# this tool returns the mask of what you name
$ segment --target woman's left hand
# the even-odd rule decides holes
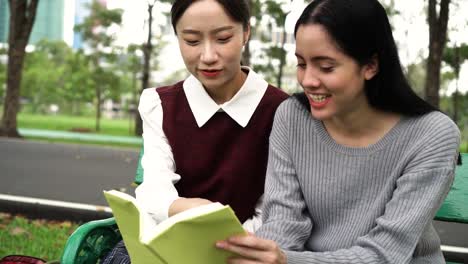
[[[232,252],[239,256],[229,258],[227,263],[232,264],[247,264],[254,263],[277,264],[287,264],[286,256],[274,241],[259,238],[252,234],[241,236],[233,236],[224,241],[220,241],[215,244],[218,248]]]

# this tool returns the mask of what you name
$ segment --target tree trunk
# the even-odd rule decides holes
[[[136,112],[138,112],[137,107],[138,102],[137,101],[137,71],[132,71],[132,96],[131,103],[133,106],[133,110],[135,113],[131,114],[132,113],[130,107],[129,110],[129,120],[130,118],[129,125],[129,135],[135,134],[135,129],[131,124],[133,120],[132,121],[132,117],[136,117]]]
[[[99,62],[99,58],[97,56],[93,56],[92,59],[92,64],[94,68],[94,74],[93,74],[95,94],[96,98],[96,106],[95,131],[98,132],[100,131],[101,107],[102,101],[102,96],[101,85],[99,85],[101,82],[100,78],[102,73],[103,74],[104,74],[102,70]]]
[[[285,27],[286,26],[283,26],[281,43],[280,52],[280,60],[279,69],[277,77],[277,87],[281,89],[282,85],[282,81],[284,65],[286,64],[286,52],[284,48],[286,42],[287,34]]]
[[[248,66],[250,66],[251,54],[250,50],[250,46],[249,41],[247,41],[244,47],[244,52],[243,50],[241,61],[241,65]],[[248,4],[250,8],[250,10],[253,10],[253,2],[252,0],[248,0]],[[250,36],[252,36],[254,34],[252,26],[251,29]],[[251,15],[252,17],[252,14]]]
[[[429,35],[429,54],[427,62],[427,66],[425,84],[425,97],[427,101],[435,107],[439,107],[439,103],[440,75],[442,55],[447,39],[447,27],[449,15],[449,8],[450,0],[441,0],[440,2],[439,15],[436,10],[437,0],[429,0],[428,13]]]
[[[148,27],[149,27],[148,32],[147,43],[143,45],[143,49],[144,61],[142,79],[142,87],[140,93],[141,94],[145,88],[149,88],[150,65],[152,50],[153,49],[152,42],[152,27],[153,19],[152,10],[156,1],[154,1],[153,4],[148,4],[148,12],[149,16]],[[140,117],[139,111],[135,111],[135,136],[141,136],[143,132],[141,116]]]
[[[245,66],[249,66],[250,68],[250,58],[251,60],[250,45],[248,40],[244,46],[244,50],[242,54],[241,63],[241,65]]]
[[[99,87],[99,85],[96,85],[95,91],[96,95],[96,116],[95,131],[98,132],[100,131],[100,127],[101,111],[101,106],[102,102],[101,95],[101,90]]]
[[[460,47],[456,46],[455,48],[454,67],[456,80],[456,87],[455,91],[452,96],[453,102],[453,121],[457,124],[459,116],[458,110],[459,102],[459,83],[460,63]]]
[[[8,43],[9,47],[8,49],[7,84],[3,115],[0,130],[0,136],[13,137],[20,137],[20,136],[17,130],[17,115],[19,111],[20,105],[19,99],[20,95],[20,89],[24,59],[25,55],[25,49],[33,26],[37,8],[38,0],[33,0],[29,1],[25,0],[9,0],[10,14],[10,22]]]

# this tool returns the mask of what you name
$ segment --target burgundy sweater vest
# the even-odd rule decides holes
[[[268,153],[268,142],[275,111],[279,104],[288,97],[285,93],[274,87],[269,86],[245,129],[238,124],[224,112],[218,112],[206,123],[200,129],[189,106],[181,81],[173,86],[163,87],[156,89],[161,99],[163,110],[163,130],[172,149],[176,167],[176,172],[182,177],[175,186],[181,197],[199,197],[230,205],[241,222],[243,222],[254,215],[256,203],[263,193]]]

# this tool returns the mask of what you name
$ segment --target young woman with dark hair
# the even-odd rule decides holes
[[[297,22],[295,30],[297,66],[297,78],[305,92],[283,102],[276,113],[270,140],[270,149],[264,197],[263,224],[255,235],[237,236],[217,243],[217,247],[239,254],[227,263],[445,263],[440,247],[440,240],[432,224],[432,220],[448,192],[453,181],[460,140],[459,129],[448,117],[416,96],[404,78],[388,19],[384,9],[377,0],[314,0],[307,7]]]
[[[268,139],[272,126],[274,114],[279,104],[287,98],[287,94],[269,84],[249,68],[241,66],[241,56],[243,47],[250,37],[250,15],[246,0],[176,0],[172,7],[172,23],[178,39],[180,51],[187,69],[191,75],[185,80],[166,87],[144,89],[140,99],[139,109],[143,122],[144,155],[142,161],[144,172],[144,181],[136,190],[136,198],[154,219],[159,222],[182,211],[211,202],[219,202],[230,205],[245,228],[254,231],[259,224],[256,218],[256,206],[263,194],[268,152]],[[104,263],[130,263],[129,256],[122,241],[107,257]]]

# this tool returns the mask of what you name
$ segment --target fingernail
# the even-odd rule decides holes
[[[225,242],[216,242],[216,247],[220,248],[224,248],[225,246]]]

